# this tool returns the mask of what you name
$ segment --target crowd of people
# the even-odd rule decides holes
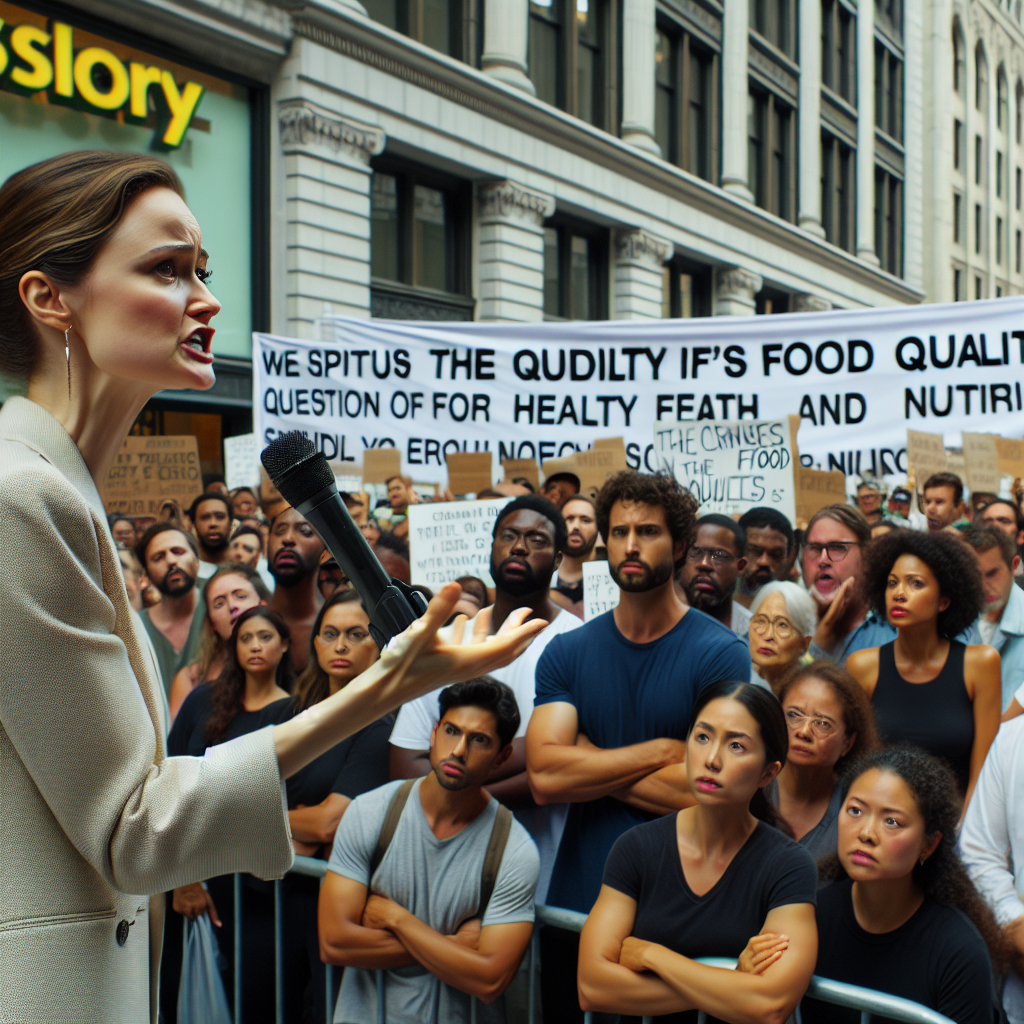
[[[921,1002],[962,1024],[1024,1023],[1024,514],[1014,500],[991,495],[966,503],[960,478],[946,472],[927,479],[919,496],[866,479],[850,503],[823,507],[801,529],[772,507],[702,516],[693,497],[668,476],[622,471],[587,495],[570,472],[535,486],[518,478],[476,496],[510,498],[494,523],[489,582],[467,575],[447,635],[455,644],[497,632],[518,607],[548,624],[522,656],[494,674],[430,692],[347,738],[286,781],[288,816],[295,852],[327,861],[325,881],[289,874],[283,888],[283,969],[286,1021],[323,1021],[329,998],[338,1024],[373,1024],[382,990],[387,1021],[468,1021],[475,996],[478,1020],[499,1022],[526,1014],[521,972],[538,902],[588,914],[583,932],[541,928],[539,1008],[547,1021],[581,1021],[585,1010],[627,1019],[785,1021],[798,1004],[807,1023],[855,1017],[804,996],[812,973]],[[231,491],[215,479],[186,511],[170,501],[154,520],[110,517],[130,602],[140,614],[162,676],[170,725],[167,752],[200,756],[211,746],[302,714],[355,680],[380,657],[362,601],[308,522],[268,485]],[[161,1011],[176,1021],[184,922],[208,914],[228,963],[241,941],[243,1020],[273,1019],[273,895],[269,883],[242,875],[243,935],[233,935],[235,889],[230,875],[182,886],[171,894],[162,965]],[[408,506],[422,500],[409,477],[396,476],[376,508],[366,492],[343,495],[349,510],[389,574],[410,583]],[[620,595],[616,608],[584,622],[584,563],[603,559]],[[738,958],[736,973],[695,962],[706,955]],[[324,964],[339,966],[329,995]]]

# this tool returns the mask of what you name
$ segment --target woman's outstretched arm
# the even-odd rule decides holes
[[[282,778],[287,778],[345,738],[406,703],[440,686],[478,677],[515,660],[547,623],[539,617],[524,623],[528,608],[510,614],[496,634],[488,637],[489,612],[482,612],[474,619],[474,643],[461,644],[465,619],[458,620],[448,641],[437,637],[437,631],[450,617],[462,590],[457,584],[448,584],[432,599],[426,613],[391,643],[375,664],[335,694],[274,729],[274,740]]]

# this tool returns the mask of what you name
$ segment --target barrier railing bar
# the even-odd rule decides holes
[[[528,954],[528,1024],[535,1024],[536,972],[539,940],[536,927],[531,936]]]
[[[325,966],[325,1024],[333,1024],[334,1008],[332,1004],[333,1000],[333,965],[327,963]]]
[[[282,904],[281,883],[280,879],[276,879],[273,884],[274,902],[274,962],[275,984],[275,1024],[284,1024],[284,991],[282,938]]]
[[[383,969],[375,971],[377,987],[378,1009],[378,1024],[386,1024],[384,974]]]
[[[241,976],[242,950],[242,898],[241,875],[236,873],[233,877],[233,911],[234,925],[233,948],[233,1014],[234,1024],[242,1024],[242,980]]]

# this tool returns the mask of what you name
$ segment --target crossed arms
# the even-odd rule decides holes
[[[529,922],[482,926],[476,918],[465,921],[454,935],[442,935],[391,899],[368,892],[367,886],[328,870],[319,893],[318,922],[321,959],[326,963],[368,969],[392,969],[419,964],[448,985],[488,1003],[502,994],[515,975],[531,937],[533,925]]]

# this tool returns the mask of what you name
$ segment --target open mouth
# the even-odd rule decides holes
[[[721,789],[721,785],[709,777],[701,777],[695,780],[695,785],[698,790],[704,792],[712,792]]]
[[[193,357],[202,362],[212,362],[213,357],[210,348],[214,332],[212,328],[202,327],[193,331],[180,345]]]

